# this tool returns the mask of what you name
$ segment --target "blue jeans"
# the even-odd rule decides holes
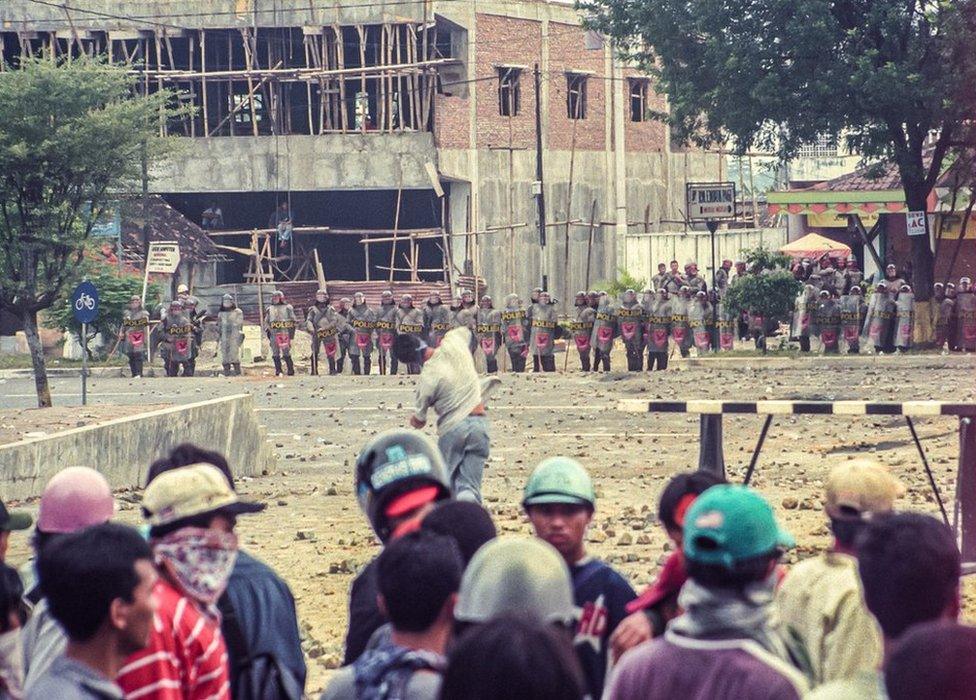
[[[481,489],[484,467],[489,455],[488,419],[484,416],[469,416],[438,438],[438,445],[447,468],[453,496],[458,500],[465,500],[481,503]]]

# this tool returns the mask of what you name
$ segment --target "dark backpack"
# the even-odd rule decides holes
[[[218,607],[222,615],[222,629],[229,654],[233,662],[230,672],[232,696],[235,700],[303,700],[303,689],[290,670],[284,666],[273,653],[268,652],[252,655],[230,598],[225,594],[218,600]]]
[[[445,662],[442,657],[429,652],[408,650],[388,642],[373,649],[367,651],[354,662],[353,667],[357,700],[403,700],[406,695],[406,688],[413,675],[419,671],[431,671],[443,675]]]

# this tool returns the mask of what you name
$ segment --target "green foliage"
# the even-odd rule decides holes
[[[150,166],[161,158],[168,148],[157,135],[159,112],[174,114],[178,111],[167,106],[173,95],[168,90],[146,97],[136,94],[137,80],[125,68],[82,56],[69,60],[23,59],[16,70],[9,66],[0,73],[0,306],[20,315],[27,312],[35,313],[55,303],[79,262],[93,223],[115,191],[137,190],[144,153]]]
[[[709,0],[579,0],[578,6],[588,18],[588,24],[612,37],[621,53],[652,72],[669,98],[669,120],[678,139],[707,145],[731,138],[741,152],[760,145],[788,158],[823,133],[845,134],[859,154],[901,161],[917,138],[924,140],[931,129],[962,126],[973,114],[972,98],[959,93],[959,79],[976,77],[976,57],[971,50],[976,28],[966,17],[972,2],[932,3],[919,0],[879,0],[869,3],[852,3],[847,0],[728,0],[720,4]],[[951,136],[962,135],[954,127]]]
[[[789,270],[792,262],[791,257],[786,254],[760,246],[754,249],[745,250],[743,253],[748,269],[758,272],[762,270]]]
[[[772,270],[768,269],[759,274],[739,277],[729,286],[725,302],[737,315],[745,311],[761,316],[766,319],[785,319],[793,309],[795,300],[802,287],[801,283],[793,277],[792,273],[784,269]]]
[[[141,295],[142,277],[138,275],[121,273],[106,264],[96,268],[86,265],[89,274],[83,276],[94,284],[99,293],[99,311],[97,319],[87,327],[87,341],[93,339],[98,333],[102,333],[105,339],[113,344],[121,326],[122,317],[131,296]],[[68,331],[80,342],[81,325],[74,319],[70,299],[63,299],[47,310],[45,316],[49,325]],[[147,290],[147,299],[154,299],[159,291],[157,284],[150,283]]]
[[[639,292],[647,286],[646,280],[636,278],[623,268],[618,268],[618,274],[616,279],[612,281],[602,281],[595,283],[594,288],[598,291],[605,291],[612,298],[618,298],[622,293],[628,289],[632,289]]]
[[[668,123],[675,141],[705,146],[730,144],[738,154],[757,149],[777,153],[783,161],[793,158],[804,144],[815,143],[822,134],[844,135],[848,147],[867,161],[883,161],[897,168],[910,210],[922,210],[950,152],[971,149],[976,138],[971,115],[976,114],[976,92],[959,87],[976,84],[976,26],[973,0],[933,2],[929,0],[776,0],[577,0],[589,26],[607,35],[625,60],[634,61],[657,80],[657,89],[668,97]],[[911,240],[915,287],[925,300],[933,282],[934,259],[927,240],[921,237]]]

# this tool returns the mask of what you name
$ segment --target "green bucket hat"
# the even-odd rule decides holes
[[[530,476],[524,491],[523,507],[545,504],[563,504],[584,505],[595,508],[595,494],[590,476],[579,462],[569,457],[552,457],[541,462]]]
[[[695,500],[685,517],[684,530],[684,553],[688,560],[698,563],[732,568],[738,563],[773,552],[777,547],[790,548],[796,545],[794,538],[779,526],[768,502],[754,490],[744,486],[723,484],[711,487]]]

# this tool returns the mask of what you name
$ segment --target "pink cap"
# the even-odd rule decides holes
[[[77,466],[66,468],[55,475],[47,484],[42,495],[36,529],[46,533],[69,533],[109,521],[114,514],[115,504],[109,485],[103,475],[91,468]]]

